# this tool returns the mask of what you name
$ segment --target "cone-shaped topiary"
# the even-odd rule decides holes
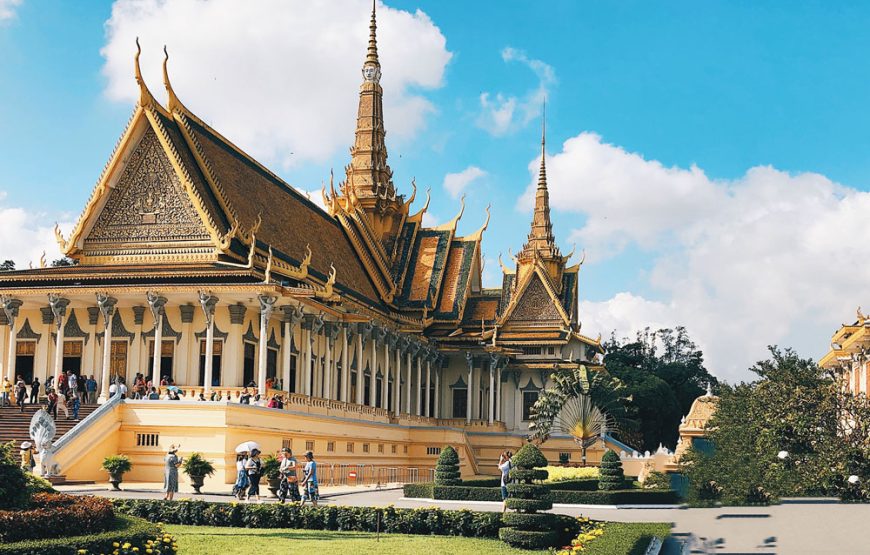
[[[459,457],[455,449],[450,446],[445,446],[441,451],[440,455],[436,464],[435,473],[435,485],[441,485],[448,486],[461,484],[459,465]]]
[[[541,484],[534,484],[533,480],[543,480],[547,478],[547,471],[539,468],[547,466],[547,460],[536,446],[530,443],[523,446],[512,459],[514,467],[510,472],[511,483],[507,485],[509,496],[505,506],[518,512],[505,515],[503,522],[508,526],[499,529],[499,537],[511,546],[529,549],[540,549],[555,546],[559,541],[559,534],[557,528],[558,516],[549,514],[535,514],[539,511],[544,511],[552,508],[549,489]]]
[[[622,464],[619,456],[613,450],[609,450],[603,455],[599,470],[599,490],[612,490],[623,489],[625,480]]]

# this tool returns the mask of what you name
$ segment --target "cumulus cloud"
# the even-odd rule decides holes
[[[371,3],[366,1],[303,1],[265,0],[258,2],[238,2],[231,0],[168,2],[160,0],[116,0],[106,25],[107,39],[102,51],[107,95],[111,100],[132,103],[138,99],[138,89],[133,78],[134,39],[138,36],[143,47],[141,59],[144,78],[157,98],[166,98],[161,81],[162,45],[168,45],[173,88],[188,108],[222,132],[227,137],[265,163],[277,163],[285,167],[308,160],[322,160],[352,144],[362,65],[366,50]],[[441,87],[450,55],[442,32],[423,11],[407,12],[378,4],[378,45],[383,72],[384,102],[390,136],[408,140],[421,130],[434,107],[419,91]]]
[[[523,51],[507,46],[501,53],[503,61],[507,63],[517,62],[533,72],[537,79],[537,85],[519,96],[500,92],[494,94],[490,92],[482,92],[479,98],[481,110],[476,122],[478,126],[495,136],[502,136],[515,129],[524,125],[541,114],[541,109],[549,90],[557,82],[554,68],[543,61],[531,58]]]
[[[0,23],[9,20],[13,19],[16,15],[16,10],[21,4],[23,0],[0,0]]]
[[[0,221],[5,222],[0,228],[0,252],[3,260],[10,259],[15,261],[17,269],[25,269],[31,264],[38,266],[40,258],[44,253],[48,263],[62,256],[54,235],[54,221],[49,213],[37,212],[31,212],[19,207],[9,206],[6,201],[6,192],[0,192]],[[60,226],[67,233],[72,229],[73,223],[61,217]],[[43,225],[48,222],[53,222],[49,225]]]
[[[752,168],[736,180],[713,180],[697,167],[670,167],[602,141],[598,135],[584,133],[565,141],[560,152],[548,158],[548,180],[554,209],[582,215],[580,224],[571,235],[589,250],[591,263],[613,255],[632,245],[651,257],[651,269],[645,276],[651,296],[624,292],[605,301],[580,303],[586,332],[629,334],[644,327],[685,325],[705,350],[711,370],[727,379],[748,379],[747,367],[766,355],[767,344],[792,345],[806,356],[820,356],[827,348],[827,338],[844,321],[851,318],[857,305],[870,303],[866,296],[870,267],[862,262],[870,256],[870,226],[865,225],[870,209],[870,193],[840,185],[817,173],[792,174],[765,166]],[[534,176],[518,207],[530,210],[535,181]],[[530,175],[536,175],[538,160],[529,162]]]
[[[449,193],[452,198],[456,198],[472,183],[488,173],[476,166],[470,166],[458,173],[452,173],[446,174],[443,184],[444,189]]]

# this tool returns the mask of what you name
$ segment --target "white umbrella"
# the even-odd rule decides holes
[[[235,448],[235,453],[252,452],[250,451],[255,450],[261,451],[259,444],[253,441],[248,441],[240,444]]]

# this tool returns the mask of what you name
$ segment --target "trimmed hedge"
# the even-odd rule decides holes
[[[599,470],[599,489],[604,490],[617,490],[623,487],[625,480],[622,464],[619,456],[613,450],[609,450],[603,455]]]
[[[677,491],[665,489],[629,489],[606,491],[597,490],[597,480],[594,488],[588,489],[577,489],[569,490],[555,489],[564,483],[548,484],[552,502],[563,504],[618,505],[629,504],[633,505],[678,504],[680,500]],[[404,485],[404,496],[410,498],[470,501],[501,501],[500,487],[438,486],[428,483]],[[589,487],[585,484],[581,487]]]
[[[514,527],[523,526],[530,530],[551,530],[556,529],[556,522],[559,515],[549,513],[527,514],[512,512],[505,512],[502,517],[502,523],[506,526]]]
[[[501,514],[493,512],[476,512],[465,510],[444,510],[437,508],[412,509],[334,506],[304,507],[294,504],[273,504],[255,505],[217,502],[114,499],[115,511],[161,523],[201,526],[264,528],[283,528],[372,532],[454,536],[496,538],[501,524]]]
[[[0,555],[76,555],[80,549],[95,553],[111,553],[113,549],[112,542],[129,542],[135,545],[142,545],[157,534],[159,530],[156,525],[140,518],[119,515],[115,517],[110,530],[95,534],[90,534],[79,536],[66,536],[58,538],[31,540],[9,543],[0,543]]]
[[[109,529],[115,520],[111,501],[105,498],[85,496],[75,496],[53,493],[40,493],[34,495],[28,508],[20,510],[0,511],[0,542],[12,542],[77,535],[84,531],[91,533],[98,533]]]
[[[461,482],[460,478],[459,457],[454,448],[448,445],[442,449],[436,464],[435,471],[435,483],[439,485],[459,485]]]
[[[554,530],[548,530],[544,531],[536,530],[526,530],[513,527],[506,527],[499,530],[499,538],[513,547],[524,549],[539,549],[557,545],[559,536],[558,532]]]

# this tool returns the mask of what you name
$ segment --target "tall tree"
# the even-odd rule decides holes
[[[15,270],[15,264],[14,260],[7,259],[7,260],[2,261],[2,263],[0,263],[0,271],[11,271]]]

